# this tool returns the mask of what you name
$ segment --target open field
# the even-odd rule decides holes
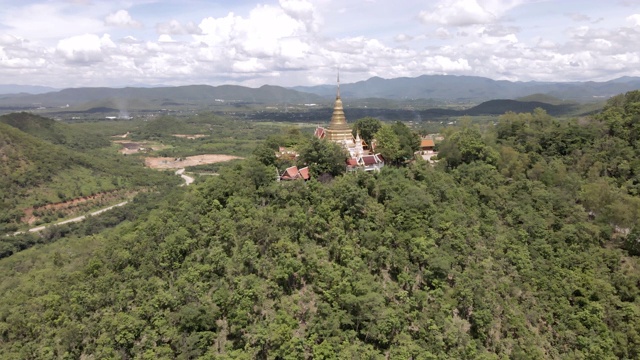
[[[192,140],[209,136],[210,135],[202,134],[191,134],[193,135],[187,134],[172,134],[172,136],[180,138],[184,138],[187,139]]]
[[[189,166],[193,166],[211,164],[228,161],[236,159],[241,159],[241,157],[229,155],[213,154],[207,154],[203,155],[196,155],[183,158],[163,157],[149,157],[145,158],[145,166],[156,169],[180,169]]]

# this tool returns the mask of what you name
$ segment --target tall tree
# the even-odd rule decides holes
[[[337,176],[346,170],[345,162],[347,158],[347,155],[343,148],[337,144],[326,140],[313,137],[308,142],[301,145],[299,149],[299,158],[298,160],[299,166],[309,166],[311,172],[315,177],[323,174],[329,174],[333,176]]]
[[[393,130],[391,126],[383,124],[381,128],[377,131],[375,135],[376,143],[376,151],[382,154],[386,161],[391,163],[395,163],[399,160],[400,152],[400,143],[399,139],[397,135]]]
[[[356,121],[353,126],[353,136],[355,137],[357,132],[359,132],[361,137],[366,143],[370,145],[373,138],[376,133],[382,126],[382,122],[376,118],[370,117],[364,117]]]
[[[421,142],[419,134],[415,132],[408,127],[403,123],[399,121],[390,126],[396,134],[398,138],[400,147],[398,157],[405,160],[413,158],[414,153],[420,149],[420,144]]]

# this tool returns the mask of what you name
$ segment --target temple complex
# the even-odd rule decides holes
[[[340,94],[339,74],[338,76],[337,93],[331,120],[327,128],[318,126],[314,134],[317,138],[324,139],[340,144],[349,154],[349,158],[346,165],[348,171],[354,171],[358,169],[364,169],[365,171],[378,170],[384,166],[384,160],[380,154],[370,154],[368,150],[365,150],[366,144],[360,137],[359,132],[354,139],[350,126],[347,123]]]

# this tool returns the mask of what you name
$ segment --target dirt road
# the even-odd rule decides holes
[[[184,174],[185,170],[185,168],[183,168],[178,170],[174,173],[177,175],[180,175],[185,182],[186,183],[179,186],[187,186],[194,182],[194,178],[190,176]]]
[[[125,201],[99,210],[93,212],[88,215],[84,215],[52,224],[35,227],[30,229],[26,231],[21,231],[13,233],[12,235],[16,235],[23,234],[27,232],[39,232],[53,226],[63,225],[65,224],[79,222],[85,220],[87,216],[95,216],[112,209],[118,207],[126,205],[129,201]]]
[[[87,216],[95,216],[101,214],[114,208],[126,205],[129,201],[123,201],[123,202],[101,209],[93,212],[87,215],[83,215],[56,223],[35,227],[25,231],[19,231],[12,234],[7,234],[7,236],[23,234],[29,232],[39,232],[44,230],[50,227],[55,226],[78,222],[85,220]],[[182,168],[175,172],[176,175],[180,175],[185,182],[185,183],[180,186],[190,185],[194,180],[194,178],[190,176],[184,174],[186,168]]]

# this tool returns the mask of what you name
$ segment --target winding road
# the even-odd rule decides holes
[[[185,184],[180,185],[182,186],[189,185],[194,182],[194,178],[190,176],[184,174],[185,170],[185,168],[181,168],[175,172],[175,174],[181,176],[183,180],[184,178]]]

